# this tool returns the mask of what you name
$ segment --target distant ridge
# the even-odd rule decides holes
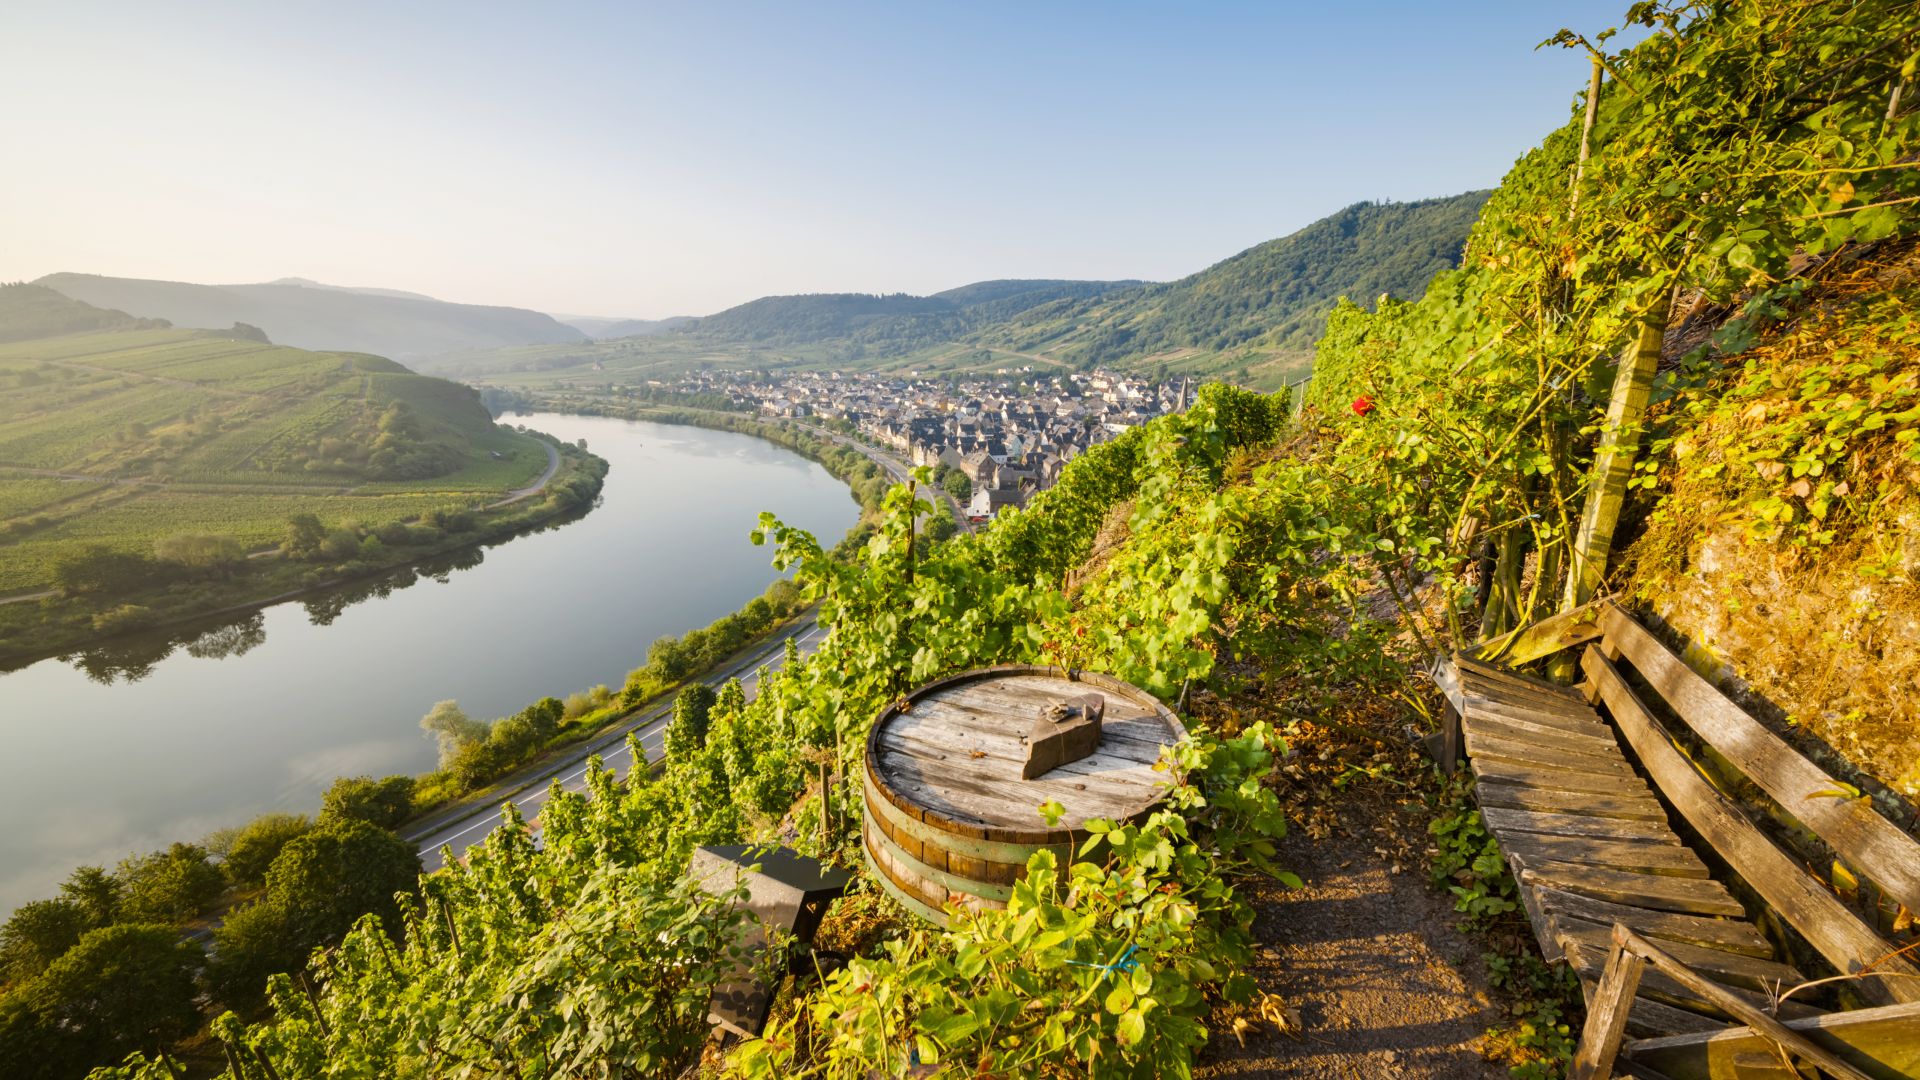
[[[122,311],[102,309],[72,298],[39,284],[17,283],[0,285],[0,342],[13,342],[76,333],[121,330],[165,329],[171,325],[166,319],[137,318]]]
[[[656,320],[560,315],[555,314],[554,318],[595,340],[605,340],[653,335],[685,327],[696,321],[693,317],[681,316]]]
[[[73,299],[143,317],[164,319],[180,327],[224,328],[240,322],[262,329],[274,342],[309,349],[365,352],[402,359],[460,350],[516,345],[584,342],[586,335],[541,313],[518,308],[459,304],[389,290],[345,289],[290,278],[270,283],[219,286],[56,272],[35,282]]]

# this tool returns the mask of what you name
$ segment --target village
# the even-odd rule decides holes
[[[677,390],[726,395],[738,406],[770,416],[847,428],[915,465],[964,474],[969,484],[963,510],[971,523],[989,522],[1006,507],[1021,508],[1032,495],[1055,484],[1064,466],[1085,450],[1164,413],[1180,411],[1192,398],[1189,380],[1161,382],[1105,371],[1050,373],[1023,370],[986,376],[943,376],[833,372],[697,372],[685,376]]]

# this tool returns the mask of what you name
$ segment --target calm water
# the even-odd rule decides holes
[[[249,619],[146,639],[70,660],[46,660],[0,677],[0,913],[52,891],[74,864],[103,863],[238,823],[269,809],[313,810],[324,787],[338,775],[426,771],[434,765],[435,750],[416,722],[435,701],[453,696],[474,717],[502,716],[547,693],[559,696],[603,682],[617,688],[656,637],[706,624],[759,594],[774,577],[768,549],[750,546],[747,536],[763,509],[835,542],[858,515],[847,489],[819,466],[773,445],[731,433],[610,419],[543,414],[510,419],[570,441],[582,438],[611,465],[599,507],[571,522],[379,584],[270,608]]]

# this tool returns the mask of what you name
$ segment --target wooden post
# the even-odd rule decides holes
[[[1592,56],[1592,67],[1586,102],[1580,146],[1570,203],[1569,220],[1575,219],[1577,213],[1581,186],[1584,176],[1584,167],[1589,157],[1591,132],[1596,120],[1599,96],[1604,68],[1602,60],[1597,53]]]
[[[1626,949],[1622,935],[1625,925],[1616,923],[1609,955],[1599,983],[1591,998],[1587,1017],[1568,1076],[1570,1080],[1610,1080],[1624,1034],[1628,1015],[1635,997],[1646,961]]]
[[[1635,340],[1621,356],[1591,473],[1582,519],[1573,544],[1563,608],[1572,609],[1592,599],[1604,577],[1614,533],[1626,495],[1626,488],[1638,450],[1642,425],[1660,357],[1671,300],[1671,290],[1662,290],[1662,299],[1642,317]]]

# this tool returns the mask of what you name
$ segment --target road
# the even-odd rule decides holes
[[[537,824],[538,813],[549,797],[550,783],[557,776],[563,790],[585,791],[586,758],[597,753],[607,767],[624,776],[632,767],[625,737],[635,731],[648,760],[657,762],[663,755],[664,733],[672,711],[672,699],[567,752],[563,760],[550,764],[485,804],[471,808],[449,820],[440,820],[402,830],[401,835],[417,845],[425,870],[432,871],[443,866],[442,846],[451,848],[456,858],[480,841],[500,823],[500,803],[514,801],[525,818]],[[802,657],[814,653],[826,634],[810,613],[737,663],[708,676],[704,681],[716,688],[731,678],[739,677],[750,701],[758,693],[758,667],[778,670],[783,664],[786,639],[795,638]]]
[[[907,483],[911,478],[910,471],[907,465],[865,443],[830,430],[802,423],[799,426],[813,433],[854,449],[878,465],[897,483]],[[946,490],[938,485],[930,485],[919,490],[923,493],[930,491],[937,494],[939,499],[946,503],[961,532],[971,532],[975,530],[964,510]]]
[[[485,509],[495,509],[523,500],[541,491],[555,475],[561,463],[560,455],[553,443],[544,438],[539,439],[547,454],[548,462],[546,470],[531,486],[509,492],[506,498],[488,505]]]

